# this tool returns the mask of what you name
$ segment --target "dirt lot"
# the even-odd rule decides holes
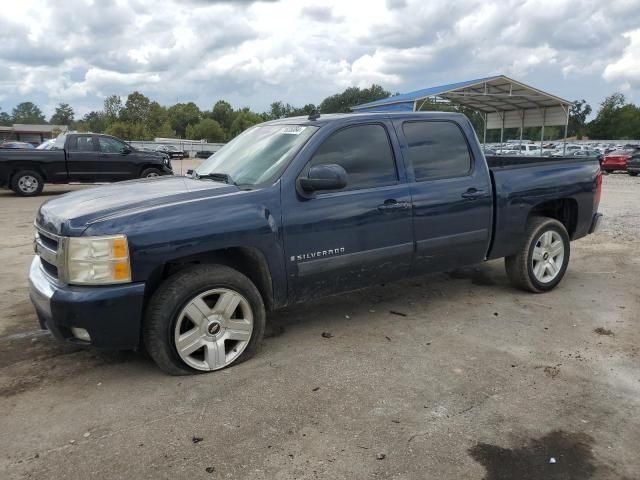
[[[508,286],[501,260],[437,276],[411,279],[271,314],[269,334],[259,355],[247,363],[214,374],[177,378],[164,376],[144,355],[77,350],[57,344],[48,333],[40,331],[27,297],[27,268],[32,256],[32,221],[40,203],[75,187],[47,187],[46,196],[26,200],[0,190],[0,223],[3,227],[0,245],[0,475],[4,478],[171,478],[310,479],[314,478],[473,479],[536,479],[639,478],[640,467],[640,179],[618,174],[606,176],[601,210],[606,216],[602,231],[574,243],[568,275],[558,289],[545,295],[524,294]]]

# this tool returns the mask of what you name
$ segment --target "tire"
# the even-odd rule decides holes
[[[141,173],[140,178],[153,178],[157,177],[162,176],[162,171],[156,168],[145,168]]]
[[[627,173],[631,176],[638,176],[638,172],[629,172]]]
[[[608,174],[614,173],[612,172],[615,170],[608,169],[604,169],[604,172]]]
[[[23,170],[14,175],[11,180],[11,188],[18,196],[28,197],[40,195],[42,193],[44,186],[44,178],[36,171]]]
[[[240,363],[252,357],[257,351],[264,334],[266,315],[263,299],[254,284],[245,276],[232,268],[221,265],[197,265],[181,271],[165,280],[151,297],[145,315],[143,327],[143,342],[149,354],[162,371],[171,375],[186,375],[217,370]],[[227,305],[231,305],[229,318],[224,314],[217,315]],[[239,301],[236,307],[231,306],[234,299]],[[182,344],[180,354],[177,348],[181,340]],[[201,314],[206,307],[211,308]]]
[[[515,287],[529,292],[540,293],[550,291],[558,285],[564,276],[567,268],[570,256],[570,238],[563,224],[554,219],[543,217],[533,217],[529,222],[526,233],[526,239],[520,251],[515,255],[505,258],[505,267],[509,280]],[[561,247],[562,259],[557,253]],[[535,261],[534,254],[541,259]],[[562,244],[558,245],[557,240],[561,240]],[[545,245],[550,238],[552,240]]]

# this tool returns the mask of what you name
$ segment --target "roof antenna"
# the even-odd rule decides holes
[[[320,113],[318,112],[319,111],[315,109],[309,114],[308,119],[313,121],[318,119],[319,117],[320,119]]]

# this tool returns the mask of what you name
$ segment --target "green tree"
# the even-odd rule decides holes
[[[211,118],[219,123],[222,128],[224,129],[227,134],[230,130],[236,115],[231,105],[227,102],[223,100],[218,100],[214,106],[211,113]]]
[[[119,119],[123,108],[122,101],[121,97],[117,95],[111,95],[104,99],[104,112],[107,123],[112,123]]]
[[[324,99],[319,106],[322,113],[346,113],[352,111],[349,109],[353,106],[389,97],[392,94],[379,85],[373,84],[370,88],[361,89],[357,87],[349,87],[341,93],[330,96]]]
[[[169,120],[171,126],[181,138],[185,137],[187,125],[194,125],[200,121],[202,115],[197,105],[192,102],[187,103],[179,103],[169,107],[167,111]]]
[[[196,140],[200,140],[204,139],[208,142],[223,142],[225,139],[225,133],[220,124],[216,121],[210,118],[206,118],[194,125],[187,125],[186,134],[187,139]]]
[[[176,131],[171,128],[171,124],[167,119],[158,129],[158,130],[154,132],[154,136],[156,137],[163,138],[175,138],[176,136]]]
[[[139,122],[129,122],[117,121],[106,127],[105,133],[125,140],[151,140],[152,136],[145,128],[143,124]]]
[[[74,123],[74,128],[78,130],[96,133],[100,133],[104,132],[108,125],[108,122],[105,115],[102,111],[91,111],[83,116],[82,120]]]
[[[69,126],[74,120],[74,110],[69,104],[65,103],[60,103],[55,109],[54,113],[51,117],[49,123],[55,125],[64,125]]]
[[[47,123],[44,115],[38,106],[31,102],[22,102],[15,107],[12,112],[13,122],[20,124],[45,124]]]
[[[624,106],[626,100],[623,94],[617,92],[605,98],[600,107],[595,119],[589,125],[588,130],[590,138],[605,139],[618,139],[618,133],[615,128],[616,119],[618,115],[618,111]]]
[[[134,124],[138,123],[144,125],[148,125],[150,113],[151,103],[150,99],[138,91],[135,91],[128,95],[124,107],[120,113],[120,120]]]
[[[574,101],[570,107],[569,111],[568,136],[573,136],[580,137],[586,132],[586,118],[592,111],[591,106],[583,99]]]
[[[12,118],[7,112],[1,111],[0,112],[0,126],[11,126],[13,122]]]
[[[156,101],[152,101],[149,106],[148,118],[147,120],[146,127],[150,134],[160,137],[159,133],[161,129],[166,122],[170,127],[168,114],[166,108],[162,106]],[[175,132],[173,134],[175,137]]]
[[[238,112],[231,126],[230,133],[231,139],[237,135],[248,128],[252,126],[263,122],[263,118],[259,115],[251,111],[247,107]]]

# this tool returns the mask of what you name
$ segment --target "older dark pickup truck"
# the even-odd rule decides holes
[[[21,196],[35,196],[41,193],[45,183],[65,183],[74,182],[85,183],[108,182],[172,174],[169,156],[160,152],[147,152],[139,151],[119,139],[108,135],[85,133],[69,134],[58,136],[51,149],[5,150],[0,150],[0,187],[8,187]]]
[[[201,164],[191,176],[139,180],[70,193],[43,204],[36,217],[36,255],[30,269],[31,297],[42,326],[64,341],[104,348],[135,349],[143,345],[164,372],[179,374],[217,370],[242,361],[254,355],[265,329],[266,312],[291,304],[419,274],[437,272],[504,256],[508,277],[515,286],[530,292],[546,292],[559,285],[569,263],[570,243],[596,230],[600,217],[601,173],[597,159],[513,157],[485,158],[469,121],[464,115],[445,113],[328,115],[291,118],[264,123],[249,129]]]

